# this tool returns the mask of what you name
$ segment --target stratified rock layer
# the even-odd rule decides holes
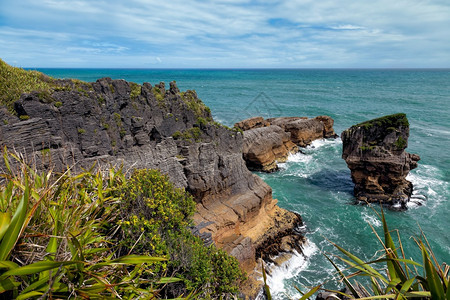
[[[71,165],[74,171],[90,167],[96,162],[98,166],[122,165],[126,168],[156,168],[167,174],[176,186],[186,188],[194,197],[197,203],[197,214],[193,217],[204,235],[209,235],[216,244],[238,258],[244,271],[253,272],[258,252],[266,255],[289,251],[279,243],[280,237],[285,237],[298,249],[304,238],[293,230],[302,224],[300,216],[278,207],[272,196],[272,189],[258,177],[248,170],[242,157],[243,135],[239,132],[228,129],[213,122],[210,111],[198,98],[194,91],[180,92],[174,82],[168,90],[163,83],[152,86],[146,82],[142,86],[122,80],[104,78],[92,83],[84,83],[68,80],[59,81],[60,87],[49,93],[26,93],[14,104],[17,116],[0,107],[0,144],[24,154],[30,162],[42,169],[51,168],[62,170]],[[254,294],[261,286],[252,274],[244,290],[249,295]],[[278,245],[268,250],[266,244]]]
[[[320,116],[315,118],[309,119],[305,117],[291,117],[273,118],[265,120],[261,117],[255,117],[241,121],[235,124],[235,127],[242,129],[244,132],[244,141],[243,156],[249,169],[259,171],[272,172],[278,169],[277,162],[285,162],[289,154],[298,152],[298,147],[305,147],[311,144],[312,141],[324,138],[333,138],[337,137],[333,129],[333,118],[326,116]]]
[[[419,155],[407,153],[405,150],[408,144],[409,132],[409,123],[405,114],[394,114],[355,125],[341,133],[341,137],[343,142],[343,152],[342,156],[345,160],[351,172],[352,179],[355,184],[354,191],[355,196],[359,201],[378,202],[390,205],[394,207],[406,208],[406,204],[409,200],[412,193],[412,183],[405,179],[410,170],[417,167],[417,163],[420,159]]]

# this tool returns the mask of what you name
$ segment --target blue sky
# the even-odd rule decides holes
[[[0,58],[13,65],[23,67],[49,67],[212,68],[293,68],[438,67],[450,67],[450,0],[277,0],[269,1],[248,0],[190,1],[172,0],[164,1],[142,0],[0,0]]]

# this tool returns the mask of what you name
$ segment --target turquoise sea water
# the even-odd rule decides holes
[[[386,211],[390,228],[399,230],[408,257],[412,257],[420,262],[420,256],[411,237],[417,237],[424,230],[439,262],[450,262],[450,70],[159,70],[95,69],[39,69],[46,74],[61,78],[75,78],[92,81],[105,76],[139,83],[148,82],[152,83],[176,81],[181,90],[195,89],[200,97],[211,109],[215,119],[229,126],[242,119],[259,115],[266,117],[330,115],[335,121],[334,130],[339,134],[351,125],[380,116],[400,112],[406,113],[410,123],[410,137],[407,151],[421,155],[419,167],[411,172],[408,179],[414,183],[414,201],[406,212]],[[300,213],[306,225],[306,233],[309,243],[301,254],[273,272],[269,282],[276,299],[286,299],[298,296],[293,286],[311,286],[321,282],[333,273],[332,267],[321,252],[337,253],[326,239],[337,243],[365,259],[370,260],[380,248],[368,223],[380,232],[382,226],[369,206],[353,205],[352,184],[349,171],[341,157],[342,142],[338,139],[318,141],[301,153],[291,156],[287,163],[282,164],[279,172],[271,174],[258,174],[271,186],[280,206]]]

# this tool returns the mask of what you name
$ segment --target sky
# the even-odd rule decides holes
[[[51,67],[66,68],[276,68],[450,68],[450,0],[241,0],[195,1],[189,0],[107,0],[0,0],[0,58],[13,66],[37,68]]]

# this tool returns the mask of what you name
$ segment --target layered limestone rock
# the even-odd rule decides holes
[[[244,132],[244,140],[243,155],[244,159],[247,163],[247,167],[252,170],[259,170],[267,172],[271,172],[278,169],[277,162],[282,162],[286,161],[289,154],[298,152],[298,148],[291,140],[291,134],[285,131],[280,127],[276,125],[270,125],[270,126],[251,129]]]
[[[242,133],[221,126],[213,122],[210,111],[198,98],[194,91],[180,92],[174,82],[167,90],[163,82],[154,86],[147,83],[139,85],[121,80],[102,78],[93,83],[82,83],[70,80],[57,81],[60,87],[45,93],[34,92],[22,95],[14,106],[16,116],[4,108],[0,109],[0,145],[24,154],[29,162],[42,169],[51,168],[62,170],[71,165],[74,170],[91,167],[95,162],[99,166],[122,165],[126,168],[156,168],[167,174],[176,186],[186,188],[194,197],[197,203],[197,212],[194,218],[204,236],[209,234],[216,244],[238,258],[243,269],[251,273],[244,291],[249,295],[255,294],[261,285],[253,272],[258,254],[270,255],[290,251],[279,240],[285,237],[294,248],[300,248],[304,238],[294,230],[302,223],[300,216],[278,207],[272,196],[271,188],[248,170],[242,157],[244,141]],[[266,250],[265,245],[273,243],[275,247]]]
[[[342,156],[345,160],[351,172],[352,179],[355,184],[354,191],[355,196],[359,201],[378,202],[395,207],[406,208],[406,204],[409,200],[413,189],[412,183],[405,179],[409,171],[417,167],[417,163],[420,159],[419,155],[407,153],[405,150],[407,148],[409,135],[409,123],[405,114],[400,113],[379,118],[355,125],[341,133],[341,137],[343,142],[343,152]]]
[[[311,144],[315,139],[329,138],[333,138],[337,137],[333,129],[333,119],[328,116],[320,116],[310,119],[303,117],[289,117],[273,118],[265,120],[261,117],[255,117],[241,121],[235,124],[235,127],[242,129],[244,132],[244,141],[243,156],[249,169],[259,171],[272,172],[278,170],[277,162],[285,162],[289,154],[296,153],[299,147],[305,147]]]

